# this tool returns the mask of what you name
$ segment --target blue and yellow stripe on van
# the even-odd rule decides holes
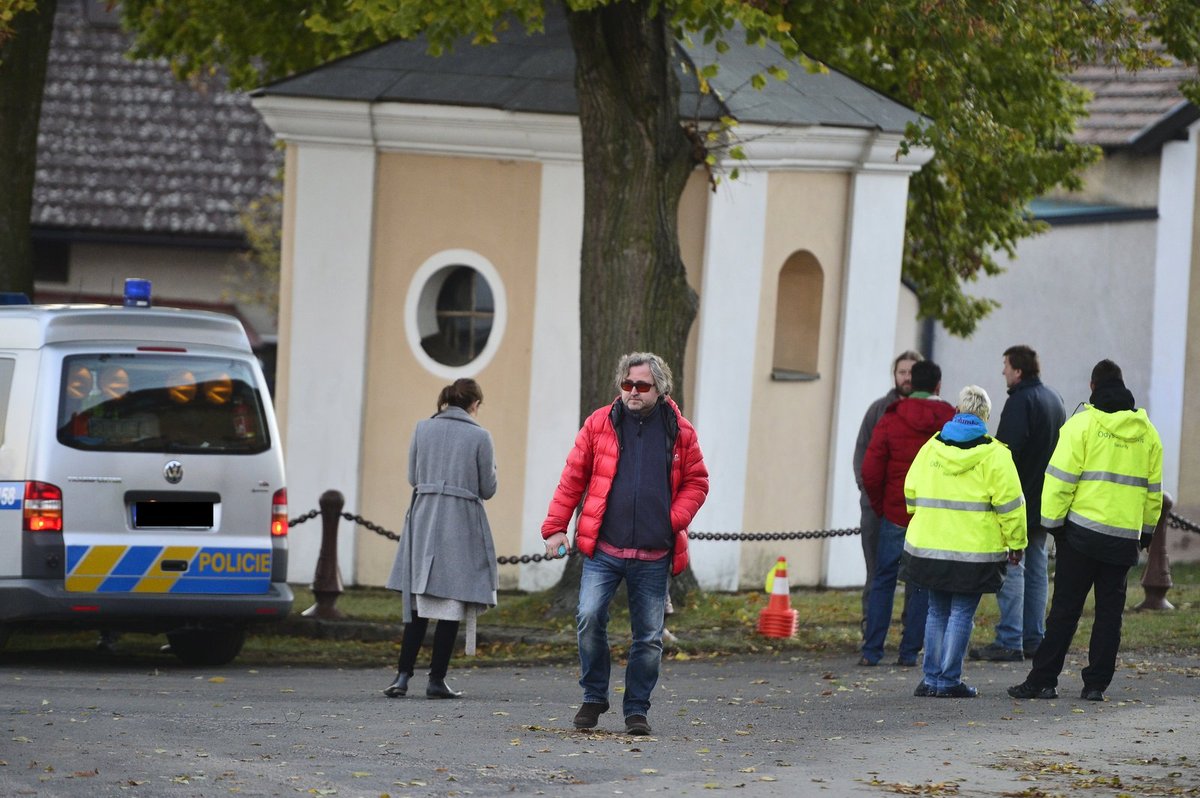
[[[271,574],[271,550],[218,547],[137,545],[68,545],[67,550],[67,568],[65,587],[68,592],[205,594],[260,594],[269,591]],[[169,563],[169,570],[164,570],[163,563]],[[178,567],[186,562],[186,569]]]

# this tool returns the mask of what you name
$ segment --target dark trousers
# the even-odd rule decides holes
[[[460,621],[438,620],[435,630],[429,677],[436,680],[445,678],[459,629]],[[405,625],[398,665],[398,672],[413,674],[417,658],[428,629],[428,619],[419,617],[414,609],[409,622]]]
[[[1088,592],[1095,590],[1095,614],[1090,641],[1087,666],[1081,671],[1084,688],[1106,690],[1113,679],[1120,642],[1122,618],[1126,597],[1126,580],[1130,566],[1112,564],[1098,560],[1072,546],[1065,535],[1059,535],[1056,542],[1057,552],[1053,594],[1044,638],[1037,650],[1026,682],[1037,687],[1056,686],[1081,615]]]

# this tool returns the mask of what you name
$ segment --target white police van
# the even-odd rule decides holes
[[[165,632],[172,652],[189,665],[217,665],[231,661],[242,649],[247,623],[285,618],[294,600],[287,583],[287,501],[279,437],[264,377],[239,321],[223,314],[150,307],[148,282],[129,280],[125,306],[0,306],[0,646],[14,628],[72,625],[105,630]]]

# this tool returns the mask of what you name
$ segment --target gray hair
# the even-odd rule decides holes
[[[968,385],[960,391],[956,410],[961,413],[967,413],[975,415],[985,422],[989,419],[992,403],[987,393],[982,387],[975,385]]]
[[[615,386],[620,392],[620,385],[628,376],[630,369],[635,366],[648,365],[654,381],[656,391],[661,395],[669,395],[673,389],[673,375],[670,368],[661,357],[653,353],[647,352],[633,352],[624,355],[618,360],[614,381]]]

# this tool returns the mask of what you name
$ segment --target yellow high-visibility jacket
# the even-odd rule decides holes
[[[1162,447],[1158,433],[1143,409],[1106,412],[1086,403],[1083,411],[1069,418],[1060,431],[1059,439],[1047,469],[1042,496],[1042,525],[1051,530],[1066,526],[1071,544],[1103,560],[1119,564],[1132,564],[1137,562],[1137,546],[1141,533],[1153,533],[1162,509]]]
[[[901,577],[928,588],[965,593],[996,592],[1003,583],[1009,550],[1023,550],[1027,544],[1027,522],[1019,476],[1007,446],[986,435],[965,446],[944,442],[939,434],[924,444],[906,475],[905,494],[908,511],[914,515],[906,531]]]

